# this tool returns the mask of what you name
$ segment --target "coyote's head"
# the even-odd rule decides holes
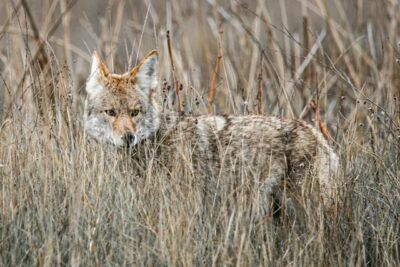
[[[157,51],[151,51],[139,64],[130,71],[121,75],[110,73],[96,52],[93,54],[91,72],[86,85],[87,97],[85,107],[85,129],[87,134],[102,142],[111,143],[118,147],[125,146],[132,146],[137,144],[142,140],[147,138],[156,132],[159,126],[159,116],[158,109],[153,96],[153,92],[157,84],[156,70],[157,56]]]

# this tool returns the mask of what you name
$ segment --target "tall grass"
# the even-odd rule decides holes
[[[400,4],[395,1],[341,1],[337,0],[291,1],[154,1],[94,1],[55,1],[5,1],[0,4],[3,16],[0,31],[0,265],[198,265],[395,266],[400,265],[400,87],[397,38],[399,34],[398,16]],[[218,113],[247,114],[259,113],[304,119],[329,132],[330,142],[340,157],[340,169],[337,177],[339,188],[334,215],[326,213],[323,208],[303,195],[294,217],[283,210],[276,219],[269,216],[259,218],[252,208],[258,202],[244,189],[248,181],[242,179],[236,187],[222,186],[215,190],[220,200],[217,205],[210,205],[209,216],[202,216],[194,192],[194,178],[190,171],[142,169],[119,151],[100,146],[86,139],[82,125],[82,106],[85,95],[84,84],[89,71],[90,53],[95,49],[100,50],[112,70],[122,72],[133,66],[142,55],[154,48],[159,50],[160,94],[167,97],[170,108],[189,114]],[[170,30],[170,52],[167,43],[167,30]],[[175,63],[172,71],[170,55]]]

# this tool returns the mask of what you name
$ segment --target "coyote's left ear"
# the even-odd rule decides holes
[[[140,89],[141,90],[142,90],[146,93],[148,93],[157,86],[157,72],[156,68],[157,60],[157,52],[158,51],[154,50],[150,52],[144,57],[144,58],[131,72],[131,77],[135,76],[137,80],[137,83]]]

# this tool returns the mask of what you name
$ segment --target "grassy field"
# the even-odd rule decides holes
[[[400,68],[399,63],[400,3],[389,0],[313,0],[193,1],[179,0],[157,1],[70,1],[9,0],[0,4],[0,266],[34,265],[39,266],[67,265],[80,266],[127,265],[214,266],[400,266]],[[256,204],[247,190],[240,190],[249,181],[242,181],[233,193],[230,187],[221,187],[218,194],[221,199],[218,205],[210,205],[209,216],[201,216],[193,191],[190,174],[171,170],[140,170],[139,176],[134,164],[122,153],[87,142],[82,126],[85,79],[89,73],[91,53],[98,49],[112,70],[123,73],[151,49],[158,49],[160,90],[174,96],[177,83],[180,103],[171,104],[171,109],[181,109],[186,115],[212,113],[276,115],[304,119],[327,133],[331,144],[340,156],[340,168],[337,178],[339,190],[333,215],[325,212],[322,206],[303,195],[295,219],[283,210],[276,219],[271,216],[259,219],[251,207]],[[169,54],[167,42],[168,31],[172,50]]]

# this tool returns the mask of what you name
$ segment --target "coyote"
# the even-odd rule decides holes
[[[87,97],[85,105],[85,129],[87,134],[102,143],[108,143],[120,148],[128,148],[134,152],[138,160],[150,160],[164,167],[180,166],[180,170],[192,173],[197,177],[202,177],[204,187],[218,187],[216,180],[244,173],[251,179],[256,180],[266,195],[272,195],[285,181],[304,190],[305,180],[312,181],[306,186],[319,188],[324,205],[331,205],[335,186],[334,175],[338,166],[337,156],[319,131],[303,121],[270,116],[252,115],[243,116],[221,115],[181,116],[171,111],[162,110],[157,89],[157,76],[156,72],[157,52],[152,50],[135,68],[121,75],[110,73],[97,53],[93,54],[91,72],[86,85]]]

